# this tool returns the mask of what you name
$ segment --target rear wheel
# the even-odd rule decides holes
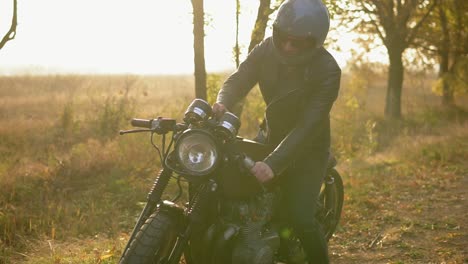
[[[317,212],[316,216],[318,221],[322,227],[326,240],[330,239],[335,231],[340,219],[343,203],[344,194],[343,183],[341,177],[337,171],[333,168],[329,169],[326,177],[322,186],[317,204]]]
[[[159,264],[165,263],[169,257],[177,239],[177,220],[175,216],[165,211],[158,211],[150,216],[135,237],[120,262],[120,264],[148,264],[152,263]]]

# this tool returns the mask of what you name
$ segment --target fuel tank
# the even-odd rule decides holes
[[[222,193],[227,199],[247,199],[255,196],[263,191],[262,187],[255,177],[245,168],[241,164],[240,162],[233,161],[224,163],[224,166],[220,169]],[[255,161],[262,161],[273,149],[267,145],[250,140],[238,137],[235,143],[234,142],[236,151],[243,153]]]

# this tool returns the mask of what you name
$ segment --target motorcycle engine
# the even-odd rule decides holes
[[[237,243],[235,245],[232,252],[232,264],[247,264],[251,263],[260,264],[269,264],[273,263],[274,254],[279,245],[279,237],[277,233],[272,231],[268,232],[261,232],[259,226],[255,224],[250,224],[241,228]]]
[[[269,225],[273,214],[274,204],[274,197],[273,193],[265,193],[251,199],[239,201],[240,200],[229,201],[224,204],[221,209],[224,222],[236,225],[239,229],[232,250],[232,264],[268,264],[273,262],[274,255],[280,244],[279,234]]]

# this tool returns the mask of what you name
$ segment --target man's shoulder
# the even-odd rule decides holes
[[[317,52],[314,57],[306,67],[305,70],[305,80],[311,82],[321,82],[322,80],[330,78],[331,75],[335,78],[340,78],[341,74],[341,69],[335,59],[325,48],[321,47]]]
[[[336,60],[330,52],[323,47],[321,47],[318,51],[318,53],[312,65],[313,65],[325,71],[333,71],[331,72],[337,71],[341,71],[341,69]]]
[[[269,54],[271,49],[272,49],[271,45],[272,45],[271,41],[267,38],[258,44],[253,47],[251,51],[249,51],[246,61],[255,62],[260,62],[269,57],[268,54]]]
[[[265,54],[272,51],[273,47],[274,49],[273,44],[272,37],[269,37],[263,40],[252,49],[251,53],[254,53]]]

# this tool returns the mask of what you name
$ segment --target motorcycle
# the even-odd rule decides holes
[[[269,146],[237,136],[240,123],[239,119],[231,113],[227,112],[219,119],[212,117],[212,107],[204,100],[196,99],[188,107],[182,123],[177,123],[175,119],[159,117],[155,119],[132,119],[131,124],[141,129],[121,131],[120,134],[147,132],[151,134],[151,144],[157,149],[162,160],[162,168],[147,197],[147,202],[138,219],[120,260],[120,264],[144,264],[148,263],[169,264],[178,264],[183,257],[188,264],[210,264],[231,263],[236,264],[285,263],[306,263],[305,254],[281,207],[281,190],[275,183],[261,184],[248,172],[257,160],[263,160],[272,150]],[[323,182],[317,203],[316,216],[327,239],[331,238],[339,222],[343,203],[343,185],[341,177],[335,168],[336,160],[331,156],[328,166],[327,174]],[[162,200],[162,195],[172,178],[176,179],[179,191],[173,200]],[[153,134],[162,135],[162,149],[154,145]],[[177,203],[182,196],[184,189],[188,189],[189,202],[183,204]],[[166,148],[166,135],[171,133],[170,141]],[[188,182],[188,187],[182,188],[182,181]]]

